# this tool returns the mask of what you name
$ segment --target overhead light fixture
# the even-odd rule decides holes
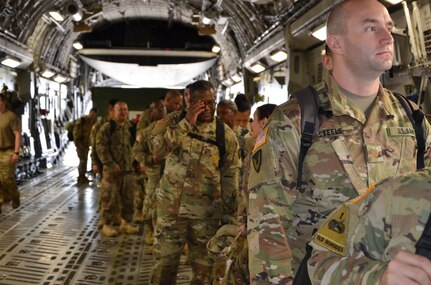
[[[73,42],[72,46],[76,49],[78,50],[83,49],[83,46],[80,41],[77,41]]]
[[[399,3],[403,1],[401,0],[385,0],[388,2],[394,5],[398,4]]]
[[[214,45],[212,48],[212,52],[215,53],[219,53],[221,49],[219,45]]]
[[[279,62],[285,61],[287,58],[288,53],[282,50],[277,50],[279,51],[275,51],[270,54],[270,58],[274,61]]]
[[[77,22],[81,21],[83,19],[83,15],[81,11],[78,12],[72,15],[73,20]]]
[[[202,16],[201,19],[201,23],[205,25],[207,25],[211,24],[212,20],[211,19],[204,16]]]
[[[231,76],[231,79],[236,83],[238,83],[242,81],[242,77],[238,74],[235,74]]]
[[[266,69],[261,63],[258,62],[254,64],[249,68],[255,73],[259,73],[265,70]]]
[[[1,64],[2,64],[9,67],[14,68],[20,65],[21,64],[21,60],[20,59],[9,56],[7,56],[1,59]]]
[[[311,32],[311,35],[321,41],[325,41],[327,37],[326,30],[326,25],[324,25],[320,27]]]
[[[54,76],[55,74],[56,73],[48,69],[44,70],[41,74],[41,76],[42,76],[46,78],[50,78]]]
[[[56,82],[61,83],[65,82],[67,79],[66,77],[61,75],[56,75],[58,76],[55,76],[53,80]]]
[[[52,18],[58,22],[62,22],[64,19],[64,17],[57,11],[50,11],[49,14]]]

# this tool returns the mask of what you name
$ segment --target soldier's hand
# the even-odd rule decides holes
[[[92,168],[94,174],[100,173],[99,166],[97,164],[94,164],[93,163]]]
[[[115,164],[113,168],[112,167],[112,172],[116,174],[121,174],[122,172],[121,167],[120,169],[119,165]]]
[[[189,124],[193,125],[196,123],[198,115],[204,111],[205,109],[205,103],[199,100],[200,101],[194,102],[192,103],[188,111],[186,117],[185,117]]]
[[[145,164],[141,163],[139,163],[139,167],[142,174],[145,174],[146,172],[146,168]]]
[[[389,263],[381,278],[380,283],[382,285],[420,285],[431,285],[431,262],[428,258],[418,255],[401,250],[395,256]]]

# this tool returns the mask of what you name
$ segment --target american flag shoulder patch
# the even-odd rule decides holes
[[[253,149],[253,153],[259,149],[260,147],[266,143],[266,141],[268,130],[266,127],[259,135],[256,140],[256,142]]]

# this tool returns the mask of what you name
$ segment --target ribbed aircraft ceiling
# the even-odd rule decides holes
[[[222,47],[220,62],[224,70],[233,70],[243,65],[242,61],[253,48],[267,35],[306,8],[320,1],[317,0],[298,1],[294,0],[140,0],[25,0],[4,0],[0,5],[0,40],[13,44],[13,48],[7,48],[8,44],[3,45],[3,51],[19,53],[28,56],[28,51],[32,56],[35,69],[43,68],[48,66],[63,70],[69,69],[71,57],[77,59],[76,52],[72,47],[72,43],[79,38],[91,38],[90,33],[118,22],[124,22],[126,26],[134,20],[155,19],[165,21],[168,27],[180,22],[193,27],[201,34],[212,37],[214,42]],[[77,8],[83,15],[83,19],[78,22],[73,21],[71,16],[73,8]],[[57,11],[66,17],[63,21],[54,21],[49,15],[49,11]]]

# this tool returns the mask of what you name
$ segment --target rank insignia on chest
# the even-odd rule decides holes
[[[259,172],[261,167],[262,161],[262,150],[259,150],[253,154],[252,158],[252,162],[254,169],[258,174]]]
[[[316,243],[340,255],[345,256],[347,253],[346,243],[347,233],[347,227],[349,215],[348,208],[343,204],[339,209],[334,212],[322,225],[317,232],[313,239]]]

